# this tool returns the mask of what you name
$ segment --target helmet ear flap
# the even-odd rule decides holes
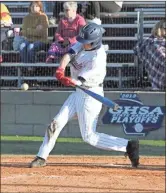
[[[100,47],[102,43],[101,39],[100,38],[98,39],[94,42],[91,43],[92,49],[96,49]]]

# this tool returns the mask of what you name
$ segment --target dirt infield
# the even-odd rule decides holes
[[[153,193],[160,193],[165,192],[165,157],[150,157],[152,158],[142,157],[140,161],[140,167],[137,169],[132,169],[130,166],[129,160],[123,157],[101,156],[55,156],[49,157],[47,166],[43,168],[28,168],[29,162],[34,158],[31,156],[1,156],[1,192],[17,192],[23,193],[34,192],[64,192],[68,193],[75,192],[77,193],[82,192],[112,192]]]

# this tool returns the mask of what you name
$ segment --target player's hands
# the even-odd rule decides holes
[[[58,81],[59,80],[60,81],[65,75],[64,69],[60,67],[58,67],[56,71],[56,74],[55,75]]]
[[[69,77],[63,77],[60,81],[63,85],[68,86],[75,86],[76,85],[74,81]]]
[[[59,80],[63,85],[68,86],[75,86],[76,85],[74,81],[69,77],[65,77],[65,70],[63,68],[59,67],[58,67],[56,71],[56,74],[55,75],[58,81]]]

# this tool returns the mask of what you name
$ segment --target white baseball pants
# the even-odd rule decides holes
[[[57,115],[55,116],[53,121],[56,123],[56,128],[54,133],[50,139],[48,137],[46,131],[45,136],[43,142],[41,146],[37,155],[38,156],[45,159],[45,161],[54,147],[56,141],[60,133],[69,120],[71,119],[77,114],[80,129],[83,140],[91,145],[101,149],[108,150],[112,150],[126,152],[126,148],[128,143],[128,140],[121,138],[115,137],[102,133],[100,133],[96,132],[96,127],[98,119],[99,114],[102,108],[102,103],[101,103],[85,93],[81,90],[80,89],[76,89],[76,91],[69,96],[62,107]],[[89,89],[99,94],[104,95],[102,87],[96,87]]]

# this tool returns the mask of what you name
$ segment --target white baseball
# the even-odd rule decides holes
[[[29,85],[27,83],[23,83],[21,86],[21,90],[28,90],[29,89]]]
[[[136,132],[140,133],[141,132],[143,131],[143,125],[139,123],[137,123],[134,127]]]

